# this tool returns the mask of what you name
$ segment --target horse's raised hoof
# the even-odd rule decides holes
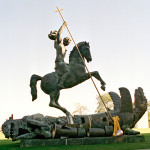
[[[102,85],[101,88],[104,92],[105,90],[105,85]]]

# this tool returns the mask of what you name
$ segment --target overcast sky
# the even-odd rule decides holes
[[[41,113],[45,115],[56,116],[65,115],[60,111],[49,107],[50,97],[40,90],[40,81],[38,84],[38,99],[32,103],[31,99],[29,83],[32,74],[37,74],[41,76],[54,71],[54,63],[56,55],[53,45],[53,41],[48,40],[48,35],[51,30],[58,30],[63,23],[61,18],[58,13],[54,12],[57,6],[63,9],[62,13],[74,38],[77,43],[83,41],[90,42],[91,52],[93,61],[88,64],[87,65],[90,71],[98,71],[103,79],[106,83],[106,91],[104,92],[100,89],[100,85],[98,81],[94,79],[95,82],[101,94],[111,91],[119,93],[118,88],[121,87],[125,87],[129,89],[134,101],[134,90],[138,87],[142,87],[148,100],[150,100],[150,72],[149,68],[150,62],[150,0],[88,0],[84,1],[78,0],[75,1],[71,0],[15,0],[0,0],[0,66],[1,70],[0,83],[0,100],[1,104],[0,119],[0,125],[12,114],[14,114],[14,118],[20,118],[26,115],[31,115],[35,113]],[[59,101],[61,105],[67,108],[70,112],[74,111],[76,103],[80,103],[88,108],[91,114],[95,112],[97,102],[96,99],[97,93],[90,79],[87,81],[69,90],[62,90]],[[68,49],[65,61],[68,62],[69,54],[73,47],[73,41],[68,48]],[[63,37],[68,36],[69,35],[66,29],[63,33]]]

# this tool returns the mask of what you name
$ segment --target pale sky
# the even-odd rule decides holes
[[[134,90],[138,87],[142,87],[148,100],[150,100],[150,72],[149,68],[150,62],[150,0],[88,0],[84,1],[78,0],[26,0],[0,0],[0,66],[1,70],[0,87],[0,100],[1,104],[0,119],[0,125],[12,114],[14,114],[14,118],[21,118],[25,115],[31,115],[36,113],[40,113],[51,116],[60,116],[64,115],[62,112],[54,108],[49,107],[50,98],[40,88],[40,82],[38,82],[38,99],[32,103],[29,84],[31,75],[36,74],[41,76],[54,71],[54,63],[56,55],[53,45],[53,41],[48,40],[48,35],[51,30],[58,30],[63,23],[58,13],[54,12],[57,6],[63,9],[62,13],[74,38],[77,43],[83,41],[90,42],[91,52],[93,61],[88,64],[87,65],[90,71],[98,71],[103,79],[106,83],[106,91],[104,92],[100,89],[100,85],[98,81],[94,79],[95,82],[101,94],[111,91],[119,93],[118,88],[121,87],[125,87],[129,89],[134,101]],[[76,103],[80,103],[85,106],[90,110],[90,113],[94,113],[96,108],[97,103],[96,96],[98,95],[90,79],[89,80],[71,89],[63,90],[62,89],[59,101],[61,105],[67,108],[70,112],[74,111]],[[68,49],[65,61],[68,62],[69,54],[73,47],[73,41]],[[66,29],[63,34],[64,37],[69,35]]]

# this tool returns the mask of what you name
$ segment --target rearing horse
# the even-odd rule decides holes
[[[37,99],[37,91],[36,84],[38,80],[41,80],[41,88],[46,94],[50,95],[50,102],[49,106],[57,108],[64,112],[66,115],[66,116],[70,117],[71,115],[69,111],[68,112],[66,108],[61,107],[58,101],[60,94],[60,88],[59,90],[58,85],[60,78],[60,76],[56,69],[56,72],[54,72],[47,74],[43,77],[36,75],[32,75],[31,77],[30,84],[32,97],[32,101],[35,101],[33,100]],[[73,87],[81,83],[90,78],[89,74],[87,73],[86,72],[84,64],[75,46],[74,46],[73,50],[70,53],[68,66],[70,70],[70,74],[69,76],[64,83],[64,85],[65,89]],[[84,60],[85,58],[87,61],[88,62],[92,61],[92,58],[90,52],[90,48],[89,43],[85,42],[81,42],[77,44],[77,45],[81,54]],[[93,76],[98,80],[99,80],[102,86],[101,87],[104,91],[105,89],[105,83],[100,76],[98,71],[93,71],[95,72],[90,72],[92,76]]]

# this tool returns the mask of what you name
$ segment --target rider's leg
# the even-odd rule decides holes
[[[65,88],[64,85],[65,80],[69,77],[70,73],[69,71],[64,74],[62,76],[60,80],[60,83],[58,85],[59,89],[64,89]]]
[[[63,73],[63,75],[61,77],[60,81],[58,85],[59,89],[64,89],[65,88],[64,85],[65,80],[69,77],[70,73],[70,71],[68,67],[69,66],[65,64],[67,63],[61,62],[60,65],[61,69]]]

